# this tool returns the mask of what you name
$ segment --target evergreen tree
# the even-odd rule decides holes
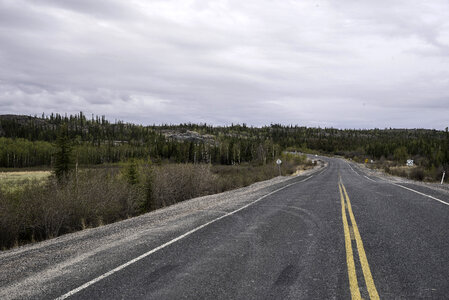
[[[147,168],[145,184],[145,199],[143,203],[142,204],[142,211],[144,212],[148,212],[157,209],[157,205],[156,200],[154,194],[154,175],[153,168],[151,164],[151,161],[149,161]]]
[[[137,164],[135,160],[133,159],[132,158],[128,166],[126,174],[128,183],[131,185],[135,185],[139,183],[138,175]]]
[[[54,172],[60,183],[67,177],[70,170],[72,166],[72,159],[71,155],[72,149],[71,143],[68,134],[67,125],[63,125],[60,130],[59,134],[56,140],[56,144],[57,152],[55,153]]]

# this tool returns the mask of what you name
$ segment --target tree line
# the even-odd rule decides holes
[[[341,155],[352,158],[363,157],[377,160],[382,159],[401,161],[411,158],[424,168],[447,167],[449,163],[449,131],[421,129],[356,129],[312,128],[301,126],[285,126],[278,124],[261,127],[251,127],[244,124],[234,124],[230,126],[213,126],[206,124],[194,124],[190,123],[175,125],[168,124],[144,126],[117,121],[112,123],[103,116],[92,116],[88,118],[81,112],[74,115],[49,114],[38,117],[5,115],[0,117],[0,167],[25,167],[51,165],[55,150],[55,144],[63,125],[73,146],[73,154],[77,162],[87,165],[118,162],[132,158],[150,158],[154,161],[167,161],[179,163],[206,163],[230,165],[248,162],[262,164],[272,162],[284,150],[291,149]],[[199,135],[189,136],[189,132],[194,132]],[[183,134],[188,136],[182,139]]]
[[[111,123],[103,117],[93,117],[88,120],[82,113],[75,115],[62,117],[59,113],[39,118],[24,116],[0,116],[0,167],[15,168],[54,165],[54,156],[57,151],[56,143],[61,134],[61,127],[65,131],[64,135],[71,141],[73,159],[80,164],[88,165],[119,162],[134,158],[143,159],[149,158],[155,162],[166,161],[177,163],[206,163],[230,165],[248,162],[263,164],[271,161],[280,155],[282,150],[280,146],[264,136],[224,134],[224,131],[205,124],[197,127],[190,124],[153,126],[144,126],[119,122]],[[181,141],[176,135],[195,130],[200,134]],[[174,133],[174,137],[165,135],[168,131]],[[208,139],[203,139],[202,135],[207,135]]]

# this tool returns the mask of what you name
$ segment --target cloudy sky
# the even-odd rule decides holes
[[[243,122],[257,126],[275,123],[344,128],[375,128],[395,127],[444,129],[449,123],[449,2],[445,0],[422,1],[410,0],[384,1],[344,0],[340,1],[246,0],[211,1],[126,0],[0,0],[0,113],[33,114],[60,112],[106,115],[109,120],[120,119],[141,124],[193,122],[204,122],[220,125]]]

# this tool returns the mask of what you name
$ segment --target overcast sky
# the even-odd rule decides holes
[[[443,129],[449,125],[449,1],[443,0],[365,1],[361,0],[315,1],[232,0],[228,1],[110,0],[0,0],[0,113],[37,114],[56,112],[106,115],[109,120],[119,119],[140,124],[194,122],[205,122],[217,125],[237,123],[260,126],[275,123],[344,128],[398,127]]]

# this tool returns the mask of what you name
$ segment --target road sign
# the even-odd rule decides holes
[[[280,159],[277,159],[276,164],[280,165],[282,162]]]

